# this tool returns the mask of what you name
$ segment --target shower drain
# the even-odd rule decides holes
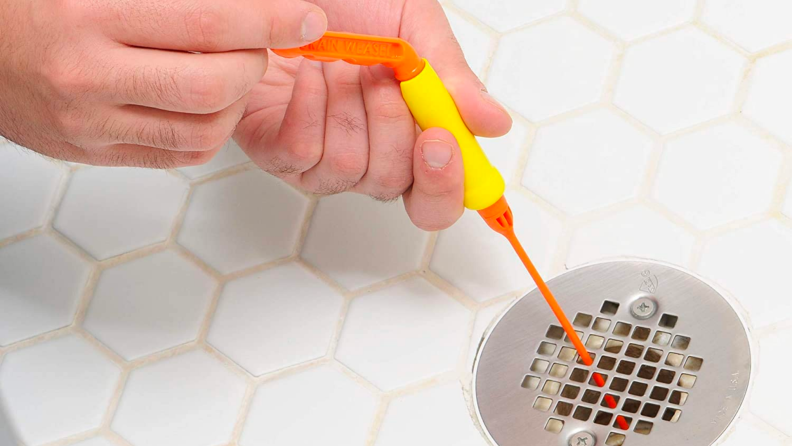
[[[728,302],[705,282],[674,267],[647,261],[625,260],[585,266],[568,272],[548,282],[595,361],[593,367],[584,366],[566,334],[553,318],[537,289],[526,295],[505,313],[482,344],[475,367],[474,392],[480,423],[498,446],[648,446],[676,444],[707,446],[715,442],[734,419],[745,397],[751,373],[751,349],[743,323]],[[591,375],[596,371],[607,381],[605,387],[597,387]]]

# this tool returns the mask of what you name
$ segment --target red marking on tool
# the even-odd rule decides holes
[[[489,227],[506,237],[519,257],[570,340],[577,351],[583,363],[587,366],[592,366],[594,362],[563,310],[523,248],[514,231],[512,211],[503,196],[499,201],[485,209],[478,211]],[[605,380],[599,373],[594,372],[592,378],[599,387],[604,388]],[[630,424],[619,414],[616,420],[621,430],[627,430]],[[605,402],[612,410],[618,405],[612,396],[606,395]]]

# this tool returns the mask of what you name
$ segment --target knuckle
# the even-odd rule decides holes
[[[221,110],[226,104],[227,99],[226,86],[223,79],[203,73],[194,76],[189,87],[190,91],[189,95],[194,106],[203,110],[212,111]]]
[[[409,117],[411,118],[409,111],[404,103],[390,100],[391,101],[384,101],[374,106],[373,111],[373,117],[386,122],[394,121],[399,122],[403,121]]]
[[[208,5],[197,8],[189,13],[185,17],[185,25],[188,38],[202,50],[211,52],[221,49],[226,35],[229,31],[229,24],[221,10],[212,5]]]
[[[391,197],[390,199],[396,198],[404,193],[409,188],[412,183],[412,174],[404,175],[396,175],[387,174],[383,175],[380,175],[374,178],[375,186],[378,190],[382,191],[381,195]]]
[[[207,123],[209,124],[198,125],[194,127],[190,139],[190,148],[194,150],[203,151],[210,150],[224,144],[231,136],[233,129],[219,123]]]
[[[54,92],[57,97],[68,100],[71,100],[87,93],[92,90],[92,76],[88,75],[82,68],[74,66],[62,60],[52,60],[42,65],[42,73],[44,78]]]
[[[213,150],[211,151],[192,151],[170,152],[174,162],[180,167],[195,166],[205,164],[215,157],[217,150]]]
[[[76,141],[81,139],[87,132],[87,126],[84,114],[74,110],[70,110],[59,113],[56,119],[56,124],[60,134],[70,141]]]
[[[329,158],[329,166],[332,173],[343,178],[354,178],[359,179],[365,174],[367,167],[367,161],[364,157],[354,153],[343,153],[334,155]]]

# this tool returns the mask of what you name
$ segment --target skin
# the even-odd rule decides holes
[[[450,226],[462,214],[463,172],[461,155],[453,136],[441,129],[418,131],[389,68],[357,67],[342,63],[321,64],[300,59],[282,59],[266,49],[298,47],[319,38],[326,29],[401,37],[411,42],[422,56],[430,60],[450,90],[467,125],[477,136],[505,135],[512,123],[507,113],[483,91],[483,86],[469,68],[436,0],[226,0],[53,0],[44,7],[31,0],[0,1],[0,20],[5,29],[0,35],[0,135],[52,158],[97,165],[172,168],[207,163],[233,136],[256,164],[294,186],[322,195],[351,191],[386,201],[401,197],[413,222],[422,229],[437,230]]]

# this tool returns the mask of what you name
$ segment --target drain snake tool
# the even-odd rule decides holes
[[[464,203],[466,208],[477,211],[490,228],[506,237],[518,255],[577,351],[582,362],[587,366],[592,366],[594,362],[560,306],[524,250],[514,231],[512,212],[504,196],[505,183],[501,175],[489,162],[474,136],[464,123],[452,98],[439,77],[428,61],[419,57],[414,48],[403,39],[345,33],[328,32],[319,40],[303,47],[272,51],[283,57],[303,57],[313,60],[327,62],[342,60],[351,64],[367,66],[381,64],[393,69],[396,79],[400,81],[403,98],[421,129],[436,127],[444,128],[454,135],[461,149],[465,173],[464,184],[465,188]],[[591,377],[599,387],[605,387],[605,379],[595,371]],[[620,415],[617,419],[618,426],[625,430],[630,426]],[[612,408],[616,408],[616,401],[607,394],[604,401]]]

